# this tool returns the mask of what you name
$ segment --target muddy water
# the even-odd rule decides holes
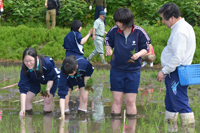
[[[110,98],[102,97],[102,92],[105,86],[109,88],[108,84],[104,85],[104,84],[99,83],[94,85],[95,93],[93,94],[89,94],[88,103],[88,111],[86,116],[82,117],[77,117],[77,110],[79,103],[78,97],[79,93],[78,91],[74,91],[71,95],[69,104],[70,108],[70,115],[66,116],[66,120],[59,120],[60,114],[59,101],[58,96],[55,97],[54,102],[54,110],[52,114],[47,115],[43,115],[43,104],[42,97],[38,95],[33,102],[33,116],[27,116],[23,119],[20,119],[18,114],[20,109],[20,98],[18,90],[15,86],[8,89],[7,88],[5,93],[0,93],[0,132],[14,133],[18,133],[19,132],[23,133],[27,132],[34,133],[59,133],[108,133],[117,132],[122,133],[124,117],[123,116],[123,112],[125,108],[125,104],[123,104],[122,109],[122,119],[111,119],[110,114],[111,107],[112,103]],[[148,110],[151,111],[157,108],[157,104],[161,102],[160,110],[154,113],[161,119],[164,120],[164,105],[163,101],[159,101],[151,98],[146,98],[146,91],[144,91],[144,95],[138,95],[136,103],[137,103],[137,108],[138,114],[135,119],[126,120],[129,124],[127,128],[126,127],[126,132],[133,133],[136,127],[136,132],[139,132],[141,127],[145,128],[145,125],[142,123],[150,124],[153,117],[144,113]],[[162,133],[166,131],[163,123],[160,127],[155,127],[156,123],[151,127],[155,128],[155,132]],[[110,65],[93,65],[97,69],[110,69]],[[5,63],[2,65],[7,66],[13,65],[16,66],[21,66],[21,63],[9,64],[10,63]],[[156,67],[154,68],[146,67],[141,70],[159,70],[161,69]],[[154,96],[160,95],[162,93],[158,92],[149,90],[152,92],[152,95],[156,93]],[[147,133],[150,131],[148,128],[141,130]],[[61,64],[56,64],[59,69]],[[196,127],[196,131],[200,131],[200,129]],[[200,94],[200,89],[196,94]],[[147,109],[149,103],[151,107]],[[153,121],[157,121],[160,119],[156,119]],[[16,73],[15,76],[19,76]]]

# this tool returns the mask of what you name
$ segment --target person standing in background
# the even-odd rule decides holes
[[[56,9],[60,7],[60,4],[59,0],[46,0],[45,3],[45,7],[47,8],[46,17],[46,21],[47,29],[50,29],[50,17],[52,20],[52,28],[55,28],[56,22]]]
[[[101,11],[107,12],[107,11],[106,7],[107,9],[106,0],[93,0],[90,6],[89,5],[89,10],[91,10],[93,5],[96,4],[95,13],[95,15],[94,20],[98,19]],[[106,26],[106,19],[104,19],[104,23]]]
[[[165,104],[165,108],[166,110],[165,115],[165,119],[166,123],[172,121],[173,125],[177,125],[178,112],[179,114],[180,112],[183,129],[187,125],[195,125],[195,121],[194,114],[189,104],[189,99],[187,94],[187,90],[188,86],[184,86],[180,85],[180,84],[177,67],[183,65],[190,65],[192,62],[194,55],[196,47],[196,39],[195,34],[193,28],[190,24],[186,22],[184,18],[181,17],[181,13],[177,5],[173,3],[169,3],[164,5],[157,11],[160,15],[162,19],[162,23],[163,23],[169,28],[171,28],[171,34],[168,40],[167,45],[163,50],[161,56],[161,63],[163,68],[159,72],[157,76],[157,80],[161,82],[164,78],[165,80],[166,89]],[[179,130],[177,129],[172,130],[176,132]]]
[[[91,53],[87,59],[91,64],[91,60],[95,55],[99,54],[102,62],[104,64],[108,64],[105,60],[104,55],[103,44],[104,38],[104,34],[108,34],[107,33],[105,30],[104,20],[106,16],[106,13],[103,11],[101,11],[98,19],[96,20],[95,21],[93,27],[93,34],[92,38],[95,46],[95,48],[92,53]]]

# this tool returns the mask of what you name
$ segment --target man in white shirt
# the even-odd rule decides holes
[[[165,104],[166,113],[165,114],[165,120],[169,122],[170,121],[174,121],[172,122],[177,123],[178,113],[182,114],[181,115],[182,125],[185,125],[184,126],[188,124],[193,125],[195,124],[194,114],[191,109],[188,103],[189,99],[187,95],[187,87],[189,86],[181,86],[179,82],[177,67],[181,65],[190,65],[192,62],[196,47],[196,40],[194,31],[192,26],[185,21],[184,18],[181,17],[181,13],[177,5],[173,3],[169,3],[164,5],[157,11],[161,16],[162,20],[162,22],[169,28],[171,28],[171,34],[168,40],[167,45],[163,50],[161,56],[161,63],[163,68],[162,69],[158,74],[157,79],[159,81],[165,80],[166,89]]]

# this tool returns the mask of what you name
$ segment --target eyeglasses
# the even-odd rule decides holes
[[[36,61],[34,60],[30,60],[28,61],[24,61],[24,63],[27,63],[25,64],[30,63],[34,63]]]

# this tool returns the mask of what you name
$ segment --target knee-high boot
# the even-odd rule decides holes
[[[170,132],[178,132],[178,124],[177,126],[178,113],[166,111],[165,114],[165,122],[167,125],[167,131]]]

